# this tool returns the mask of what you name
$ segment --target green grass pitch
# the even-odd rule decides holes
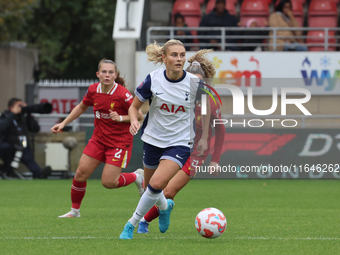
[[[106,190],[98,179],[88,181],[87,191],[81,209],[81,218],[56,218],[70,210],[70,189],[72,180],[39,180],[29,181],[1,180],[0,185],[0,254],[184,254],[188,255],[193,254],[340,254],[340,196],[339,181],[333,180],[192,180],[175,198],[175,206],[171,216],[171,224],[169,230],[163,234],[158,231],[158,219],[149,225],[150,233],[142,235],[135,232],[133,240],[119,240],[118,238],[125,224],[132,214],[139,200],[137,189],[134,184],[115,190]],[[195,229],[194,222],[197,213],[207,207],[216,207],[225,214],[228,224],[225,233],[220,237],[212,240],[201,237]]]

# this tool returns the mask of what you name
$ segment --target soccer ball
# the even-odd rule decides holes
[[[215,208],[207,208],[198,213],[195,220],[195,226],[197,230],[203,237],[208,238],[216,238],[223,234],[227,226],[227,222],[225,217],[223,213],[219,210]]]

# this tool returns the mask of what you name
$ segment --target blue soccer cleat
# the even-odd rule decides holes
[[[167,199],[167,205],[168,203],[167,209],[162,211],[160,209],[159,214],[160,212],[159,219],[159,229],[161,233],[165,233],[168,229],[170,224],[170,214],[173,208],[174,204],[173,200],[169,199]]]
[[[146,221],[140,221],[138,227],[137,233],[149,233],[148,229],[149,223]]]
[[[128,221],[125,226],[123,231],[120,236],[119,239],[131,239],[133,238],[133,234],[135,227]]]

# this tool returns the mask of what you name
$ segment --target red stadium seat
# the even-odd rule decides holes
[[[188,1],[188,0],[186,1],[176,1],[173,6],[172,12],[173,16],[175,13],[179,13],[183,15],[183,16],[188,15],[193,16],[197,16],[201,17],[201,10],[200,6],[198,2]]]
[[[258,24],[261,28],[265,25],[264,20],[268,21],[269,13],[269,8],[268,4],[264,1],[258,0],[244,0],[242,3],[241,9],[240,18],[241,23],[246,24],[248,20],[252,18],[256,18],[258,20]]]
[[[331,1],[336,3],[337,5],[340,1],[340,0],[323,0],[326,1]]]
[[[334,1],[316,0],[312,0],[312,1],[310,4],[309,9],[308,11],[309,15],[337,15],[337,7],[335,2]]]
[[[256,18],[258,22],[258,26],[261,27],[265,27],[266,24],[268,24],[268,17],[254,16],[245,16],[240,18],[240,22],[241,22],[243,26],[246,26],[248,20],[255,18]]]
[[[303,28],[304,17],[304,13],[303,6],[302,2],[298,1],[292,1],[292,11],[296,20],[297,20],[301,28],[302,26]]]
[[[186,1],[176,1],[173,7],[172,14],[172,21],[174,22],[173,18],[176,13],[179,13],[184,16],[186,24],[190,27],[198,27],[201,19],[201,10],[200,6],[198,2]]]
[[[309,31],[307,35],[307,39],[306,42],[308,44],[324,44],[325,42],[325,32],[323,31]],[[337,43],[336,42],[335,36],[334,38],[335,32],[333,31],[329,31],[328,35],[329,37],[328,39],[328,43],[333,44]],[[309,51],[324,51],[324,46],[308,46],[307,44]],[[329,46],[331,47],[328,47],[328,51],[335,51],[337,47],[333,46]]]
[[[303,4],[307,3],[306,2],[306,0],[292,0],[291,2],[295,1],[296,2],[301,2]],[[274,1],[276,2],[277,0]]]
[[[237,2],[238,3],[239,0],[226,0],[229,1],[231,4],[232,2],[235,6]]]
[[[188,1],[197,2],[201,5],[206,1],[204,0],[175,0],[178,1]]]
[[[235,5],[232,1],[228,0],[226,0],[226,8],[231,15],[236,15]],[[215,7],[216,0],[210,0],[207,4],[206,8],[206,12],[204,13],[209,14]]]
[[[245,0],[242,2],[241,11],[241,16],[248,16],[252,15],[263,16],[269,16],[269,7],[267,2],[263,0]]]
[[[311,27],[337,27],[337,22],[338,16],[336,3],[332,1],[318,0],[313,0],[310,4],[308,14],[308,26]]]

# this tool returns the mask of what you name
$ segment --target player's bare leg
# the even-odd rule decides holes
[[[179,170],[176,175],[169,181],[168,185],[164,188],[163,193],[164,191],[164,195],[167,199],[171,199],[173,200],[175,196],[182,188],[186,186],[186,184],[190,181],[191,177],[182,170]]]
[[[119,186],[119,180],[122,169],[119,167],[113,165],[107,164],[105,164],[102,174],[101,180],[102,184],[105,188],[110,189],[118,188]]]
[[[147,187],[151,178],[156,170],[157,169],[151,169],[144,167],[144,177],[145,187]]]
[[[137,186],[140,196],[144,193],[144,171],[141,169],[137,169],[135,172],[131,173],[121,173],[122,169],[119,167],[114,165],[106,164],[105,164],[102,175],[102,184],[105,188],[112,189],[123,187],[127,186],[134,182]]]
[[[87,180],[94,171],[101,163],[102,162],[89,156],[85,154],[82,154],[79,163],[73,182],[71,190],[71,198],[72,204],[71,211],[63,215],[59,216],[59,218],[77,217],[81,217],[79,212],[81,203],[84,196],[85,195]]]
[[[79,163],[74,179],[79,182],[85,182],[91,175],[94,171],[102,162],[85,154],[82,154],[81,159],[80,157]]]

